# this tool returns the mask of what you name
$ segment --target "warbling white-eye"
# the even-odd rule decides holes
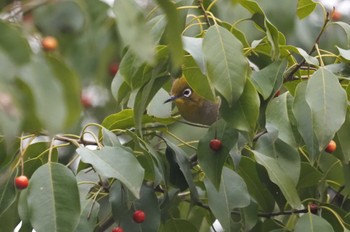
[[[165,103],[172,101],[174,101],[182,117],[186,120],[190,122],[207,125],[210,125],[218,119],[218,115],[219,103],[210,101],[205,99],[197,94],[193,90],[189,85],[183,76],[175,80],[172,85],[171,92],[171,96]]]

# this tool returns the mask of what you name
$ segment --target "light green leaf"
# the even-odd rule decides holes
[[[350,50],[346,50],[341,48],[337,46],[336,46],[338,50],[341,57],[349,61],[350,61]]]
[[[29,183],[27,200],[30,219],[30,221],[33,227],[37,232],[56,231],[73,231],[79,221],[80,213],[80,205],[79,194],[76,180],[72,172],[68,168],[61,164],[57,163],[47,163],[36,170],[32,176]]]
[[[225,162],[229,156],[229,152],[236,143],[238,139],[238,134],[236,130],[223,120],[219,120],[210,127],[208,131],[200,140],[198,144],[198,157],[199,163],[203,171],[207,177],[212,183],[216,189],[219,189],[222,175],[222,170]],[[218,151],[214,151],[209,147],[210,141],[215,138],[221,140],[222,144],[222,148]]]
[[[202,51],[203,38],[196,38],[185,36],[182,37],[183,42],[184,50],[188,52],[193,58],[196,63],[200,69],[200,70],[204,75],[208,73],[207,72],[205,64],[203,50]]]
[[[340,21],[336,21],[338,22],[331,22],[330,26],[331,25],[334,25],[332,24],[340,26],[344,31],[347,38],[347,45],[349,48],[350,42],[350,25],[348,23]]]
[[[280,89],[283,83],[283,75],[285,70],[287,66],[287,61],[288,60],[284,59],[272,63],[264,68],[258,71],[253,72],[252,77],[252,81],[259,92],[263,97],[265,100],[269,98],[273,93],[274,95],[274,90],[276,91]]]
[[[236,102],[243,92],[249,67],[247,60],[243,53],[243,47],[239,40],[235,37],[227,30],[220,26],[216,25],[210,27],[205,36],[203,42],[203,51],[209,78],[215,88],[226,100],[230,106],[235,102]]]
[[[214,215],[220,222],[225,231],[232,231],[231,229],[233,221],[232,222],[231,211],[237,208],[242,208],[248,206],[250,202],[250,196],[247,190],[246,185],[244,181],[237,173],[230,169],[226,167],[223,168],[221,184],[219,190],[207,179],[204,180],[204,183],[207,190],[208,198],[208,204]]]
[[[256,124],[258,119],[260,102],[259,96],[256,90],[250,80],[247,80],[244,90],[237,102],[235,102],[230,108],[225,99],[222,100],[220,109],[220,113],[223,119],[229,123],[232,127],[242,131],[246,131],[251,133],[251,134],[255,132]]]
[[[297,16],[301,19],[305,18],[307,16],[313,12],[316,6],[316,3],[312,0],[298,0],[297,9]]]
[[[142,10],[138,4],[133,0],[124,1],[115,1],[113,9],[116,17],[117,25],[119,30],[119,34],[124,42],[141,61],[151,64],[155,61],[155,39],[151,33],[151,29],[149,25],[146,25],[145,17]]]
[[[347,112],[345,122],[339,130],[336,135],[337,141],[337,149],[336,151],[340,156],[342,160],[343,161],[348,164],[349,164],[350,158],[350,142],[349,144],[350,138],[350,133],[349,135],[350,127],[350,110],[348,107]]]
[[[115,134],[109,130],[105,129],[107,128],[102,127],[102,131],[103,145],[106,146],[112,146],[110,147],[121,145],[119,140],[116,134]]]
[[[270,180],[278,186],[282,192],[287,201],[291,206],[291,207],[296,209],[300,208],[301,204],[300,197],[299,199],[298,193],[292,179],[286,174],[284,169],[279,165],[277,160],[268,156],[264,155],[257,151],[253,151],[256,161],[266,169],[268,173]]]
[[[100,204],[92,199],[89,199],[83,203],[85,204],[81,206],[82,208],[79,223],[75,230],[73,231],[78,232],[94,232],[94,229],[97,223],[98,215],[100,208]]]
[[[319,147],[319,151],[322,151],[333,137],[345,121],[347,106],[347,96],[345,90],[341,86],[336,76],[325,69],[321,68],[314,73],[309,80],[306,88],[305,99],[310,108],[313,120],[312,123]]]
[[[132,193],[135,197],[139,198],[139,194],[142,183],[144,176],[144,170],[135,157],[131,150],[127,148],[122,146],[118,146],[110,147],[107,146],[100,150],[90,150],[86,148],[78,148],[77,153],[81,156],[82,162],[87,163],[92,165],[97,172],[101,175],[105,177],[111,178],[115,178],[122,182]]]
[[[326,220],[319,216],[315,215],[311,213],[307,213],[300,217],[300,218],[297,222],[294,229],[295,232],[334,232],[333,228]]]
[[[294,98],[288,93],[285,93],[274,99],[268,104],[266,111],[266,127],[267,131],[278,130],[278,136],[281,140],[290,145],[296,147],[297,143],[294,134],[296,129],[292,123],[292,117],[291,119],[292,114],[291,109]]]

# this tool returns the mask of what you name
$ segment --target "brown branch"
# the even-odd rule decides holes
[[[200,9],[203,13],[205,19],[208,26],[209,27],[212,25],[208,16],[206,12],[206,8],[205,10],[203,3],[203,0],[198,0],[199,7]]]
[[[321,30],[316,38],[315,42],[313,46],[309,52],[308,55],[311,55],[316,49],[316,45],[318,45],[321,37],[323,34],[326,28],[326,27],[330,20],[329,15],[330,15],[328,11],[322,27]],[[305,58],[302,58],[302,59],[288,75],[285,79],[284,82],[290,81],[293,80],[293,77],[296,72],[304,65],[306,61]]]

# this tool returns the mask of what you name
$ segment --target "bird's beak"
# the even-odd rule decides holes
[[[172,95],[170,98],[165,101],[164,102],[163,104],[174,101],[175,100],[179,97],[177,96]]]

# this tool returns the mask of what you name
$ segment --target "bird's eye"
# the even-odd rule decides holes
[[[183,96],[187,98],[191,96],[192,92],[192,90],[188,88],[183,91]]]

